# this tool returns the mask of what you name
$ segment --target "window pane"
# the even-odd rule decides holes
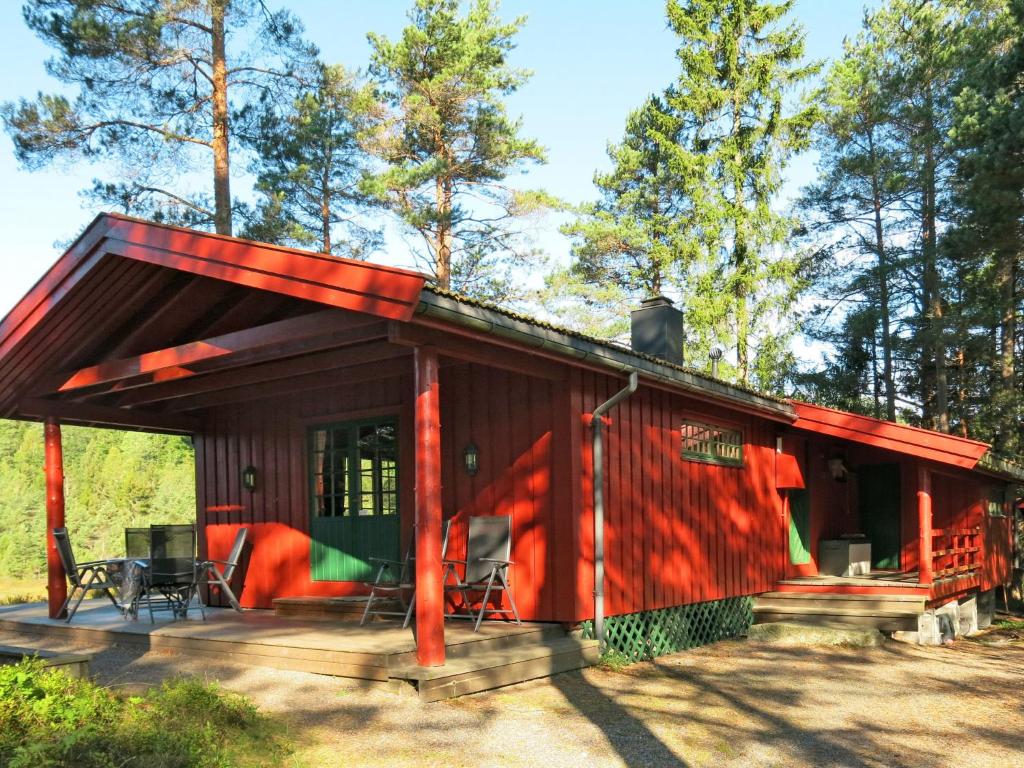
[[[697,422],[683,422],[681,429],[681,447],[683,459],[741,466],[743,463],[743,444],[742,435],[740,431]]]
[[[314,514],[324,516],[397,514],[398,509],[396,429],[394,423],[378,423],[313,429],[311,452]],[[353,489],[351,482],[358,483]]]

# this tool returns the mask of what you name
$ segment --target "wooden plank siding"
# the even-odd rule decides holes
[[[226,557],[239,525],[249,526],[251,546],[244,567],[241,600],[244,607],[270,608],[273,598],[285,596],[342,596],[364,592],[361,583],[312,581],[310,563],[308,471],[306,457],[306,431],[310,425],[380,415],[393,415],[411,428],[409,405],[412,394],[411,375],[376,381],[372,386],[339,384],[311,392],[300,398],[286,397],[222,407],[207,412],[204,432],[196,436],[197,516],[202,537],[212,558]],[[401,440],[400,510],[404,528],[412,524],[411,433],[405,429]],[[241,470],[251,463],[259,471],[256,491],[244,491],[240,481]],[[224,511],[206,511],[212,507],[222,507]]]
[[[643,386],[611,414],[606,431],[606,611],[614,615],[769,591],[783,575],[785,530],[781,497],[774,485],[775,426],[771,422],[651,387]],[[591,435],[587,414],[623,386],[624,380],[574,369],[569,375],[569,403],[579,403],[576,418],[566,421],[576,433],[571,442],[580,441],[583,470],[576,485],[582,511],[576,539],[578,570],[574,621],[589,619],[593,613],[593,565]],[[705,421],[742,430],[744,441],[744,467],[723,466],[682,459],[679,428],[683,419],[697,415]]]
[[[510,579],[517,606],[523,619],[543,621],[570,620],[565,610],[559,610],[556,596],[565,594],[566,586],[557,580],[572,578],[571,537],[567,526],[555,524],[556,479],[552,478],[555,461],[552,450],[556,399],[554,382],[469,363],[442,367],[440,381],[442,436],[442,472],[444,516],[451,521],[448,552],[451,557],[464,558],[468,518],[475,515],[510,515],[513,520],[513,546]],[[471,441],[479,450],[479,471],[471,477],[464,468],[464,449]]]
[[[612,415],[607,432],[606,500],[607,604],[610,615],[768,591],[782,575],[785,525],[780,496],[774,487],[774,424],[722,408],[717,410],[662,389],[643,387]],[[440,373],[442,436],[442,498],[445,518],[452,520],[448,553],[455,558],[464,556],[467,518],[476,515],[510,515],[513,519],[512,585],[521,615],[527,620],[572,622],[592,617],[593,552],[589,412],[621,386],[619,378],[568,368],[566,380],[533,377],[482,365],[447,360]],[[239,524],[252,528],[241,601],[246,607],[270,607],[273,597],[354,595],[366,591],[359,582],[312,581],[310,571],[309,507],[305,436],[308,425],[374,415],[396,415],[400,424],[400,512],[403,552],[413,524],[411,378],[402,375],[367,386],[338,384],[295,398],[283,397],[210,409],[205,431],[196,438],[198,502],[202,537],[212,557],[225,556]],[[702,418],[743,430],[745,466],[716,466],[681,458],[678,427],[683,418],[699,413]],[[240,470],[250,463],[259,470],[257,489],[252,494],[241,489]],[[465,471],[463,451],[471,441],[479,450],[479,470],[474,477]]]

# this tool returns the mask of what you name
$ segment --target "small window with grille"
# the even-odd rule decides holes
[[[1006,492],[1001,488],[993,487],[989,489],[987,496],[987,502],[986,506],[989,517],[1006,517]]]
[[[683,459],[733,466],[743,466],[743,440],[741,431],[694,421],[683,421],[681,429],[681,451]]]

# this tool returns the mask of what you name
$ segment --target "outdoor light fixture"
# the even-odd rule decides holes
[[[827,463],[828,465],[829,472],[833,480],[845,483],[848,470],[842,457],[829,458]]]
[[[241,478],[243,487],[247,492],[254,492],[256,488],[257,478],[257,471],[255,467],[249,464],[242,472]]]
[[[475,476],[479,470],[479,455],[477,446],[472,441],[465,446],[463,455],[465,468],[468,475]]]

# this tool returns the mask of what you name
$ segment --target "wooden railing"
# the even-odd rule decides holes
[[[935,581],[977,576],[981,568],[981,527],[972,528],[945,528],[932,530],[932,573]]]

